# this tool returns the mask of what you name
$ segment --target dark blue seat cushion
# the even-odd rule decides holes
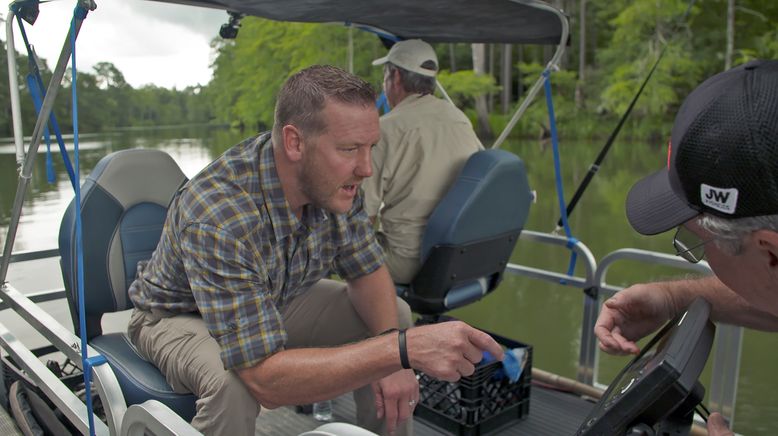
[[[187,421],[191,421],[195,414],[195,405],[196,397],[191,394],[181,394],[175,393],[158,369],[140,356],[132,345],[126,334],[120,333],[112,333],[95,337],[89,344],[105,357],[117,377],[127,404],[139,404],[151,399],[159,400]]]

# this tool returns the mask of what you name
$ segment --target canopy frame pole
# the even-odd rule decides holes
[[[16,15],[14,10],[9,7],[6,23],[7,59],[8,67],[9,86],[12,115],[12,122],[16,155],[17,170],[20,174],[25,156],[24,151],[20,93],[18,82],[18,77],[14,36],[13,29],[13,23]]]
[[[72,50],[71,43],[71,30],[69,30],[64,43],[55,69],[45,95],[32,135],[30,144],[21,169],[4,248],[3,257],[0,263],[0,284],[5,283],[14,243],[28,186],[29,186],[35,158],[42,138],[42,133],[48,121],[54,106],[56,97],[69,62]],[[79,0],[78,4],[90,11],[95,9],[96,5],[93,0]],[[75,27],[76,37],[80,30],[83,20],[76,18]],[[81,183],[77,179],[74,183]],[[13,51],[9,49],[9,54]]]
[[[553,71],[558,70],[560,61],[565,49],[569,33],[569,23],[567,19],[561,11],[546,4],[533,0],[510,0],[515,2],[530,5],[534,7],[552,12],[558,16],[561,22],[562,30],[560,41],[553,56],[540,76],[533,85],[523,101],[501,133],[490,148],[499,148],[508,136],[535,97],[546,80],[546,78],[543,73],[546,71]]]

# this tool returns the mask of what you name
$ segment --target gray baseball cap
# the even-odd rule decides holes
[[[382,65],[388,62],[408,71],[429,77],[435,77],[438,71],[438,63],[436,54],[433,48],[427,43],[419,39],[412,39],[395,43],[391,48],[387,55],[372,62],[373,66]],[[432,69],[428,68],[430,60],[434,68]],[[427,63],[426,67],[423,65]]]

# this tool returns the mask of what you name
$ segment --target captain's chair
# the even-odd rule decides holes
[[[151,399],[161,401],[189,422],[195,415],[195,396],[175,393],[155,366],[140,357],[124,333],[102,334],[101,319],[103,314],[133,308],[126,292],[135,277],[137,262],[150,258],[160,238],[168,206],[175,192],[186,181],[186,177],[168,154],[158,150],[133,149],[115,152],[101,159],[82,186],[82,213],[84,276],[84,293],[86,304],[86,329],[89,344],[106,358],[120,383],[127,405],[139,404]],[[71,201],[66,211],[60,227],[59,246],[62,273],[75,330],[79,332],[76,278],[75,201]]]
[[[398,294],[407,301],[413,311],[425,315],[438,315],[478,300],[495,289],[498,284],[526,220],[532,197],[523,162],[515,155],[503,150],[490,149],[477,152],[470,157],[450,189],[430,215],[423,237],[421,249],[422,267],[408,286],[398,286]]]

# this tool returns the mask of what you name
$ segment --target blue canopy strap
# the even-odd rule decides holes
[[[572,249],[579,241],[573,236],[568,222],[565,204],[561,170],[561,161],[559,151],[559,144],[552,96],[550,76],[551,74],[551,67],[547,67],[542,74],[545,79],[544,88],[549,117],[554,163],[556,186],[558,199],[564,231],[568,241],[566,247],[572,251],[567,273],[569,277],[574,274],[577,257],[577,253]]]
[[[79,212],[76,216],[76,241],[77,269],[77,286],[81,348],[83,370],[90,435],[95,435],[94,425],[93,402],[91,392],[91,383],[92,367],[106,363],[106,359],[101,355],[89,357],[88,353],[84,289],[84,271],[81,208],[81,198],[80,183],[75,183],[75,204],[79,207]],[[79,4],[74,8],[74,14],[71,24],[70,40],[71,46],[71,71],[72,111],[75,171],[76,180],[80,180],[78,116],[77,81],[76,54],[76,21],[82,21],[86,18],[88,10]]]
[[[390,108],[388,104],[388,101],[386,97],[385,92],[382,91],[378,98],[376,102],[376,107],[379,111],[380,112],[384,114],[390,112]]]
[[[343,26],[350,27],[354,27],[360,30],[365,32],[372,33],[378,36],[382,39],[388,41],[397,42],[403,40],[397,36],[378,28],[371,26],[360,24],[356,24],[349,21],[345,21]]]
[[[27,83],[35,106],[36,114],[40,114],[43,100],[45,97],[45,89],[38,64],[38,60],[29,42],[21,16],[17,11],[23,6],[20,4],[12,4],[17,19],[17,23],[24,42],[27,53],[30,72],[27,76]],[[44,129],[44,133],[47,149],[46,157],[47,175],[49,183],[54,183],[55,180],[50,148],[51,143],[48,125],[50,124],[55,133],[61,154],[72,185],[75,189],[76,181],[72,165],[63,140],[55,115],[52,111],[49,117],[49,122]]]
[[[402,40],[396,36],[390,34],[374,27],[361,25],[356,25],[348,21],[344,22],[345,27],[355,27],[360,30],[377,35],[379,37],[384,40],[395,42]],[[391,111],[388,101],[383,90],[376,101],[376,107],[379,111],[379,112],[384,114]]]

